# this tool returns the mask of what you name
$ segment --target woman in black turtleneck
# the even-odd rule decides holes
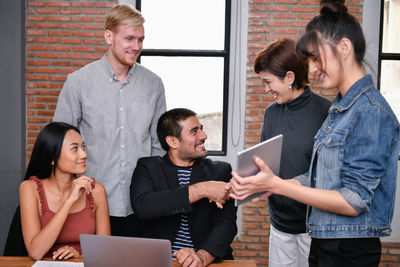
[[[307,172],[309,167],[313,148],[314,136],[327,116],[330,105],[330,101],[312,92],[308,85],[308,65],[297,57],[295,50],[295,43],[289,39],[282,39],[272,44],[258,54],[255,60],[254,69],[260,76],[264,82],[266,91],[274,96],[276,102],[270,105],[265,112],[261,140],[263,141],[279,134],[283,134],[283,144],[279,176],[285,180]],[[306,205],[280,195],[271,195],[269,199],[269,210],[271,225],[269,247],[269,267],[284,266],[308,266],[308,260],[309,248],[311,240],[306,229]]]

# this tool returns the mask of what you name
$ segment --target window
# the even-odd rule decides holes
[[[159,75],[163,80],[166,90],[167,109],[179,107],[189,108],[196,112],[208,136],[206,145],[210,155],[226,155],[228,108],[230,37],[230,28],[231,0],[171,0],[167,1],[151,0],[136,0],[136,6],[142,13],[145,18],[145,38],[144,47],[139,60],[142,65],[147,67]]]
[[[400,14],[400,0],[381,0],[381,20],[380,37],[379,60],[379,72],[378,87],[385,98],[388,101],[397,117],[400,121],[400,37],[398,30],[400,27],[400,17],[397,15]]]
[[[380,19],[378,61],[378,88],[391,106],[398,119],[400,119],[400,38],[398,31],[400,24],[400,18],[398,15],[400,11],[400,0],[380,0],[380,8],[381,14]],[[389,237],[381,238],[383,242],[400,242],[400,209],[398,208],[400,205],[400,194],[396,194],[396,198],[393,219],[391,224],[393,232]],[[400,162],[399,160],[397,178],[397,188],[400,188]],[[376,0],[367,0],[368,5]]]

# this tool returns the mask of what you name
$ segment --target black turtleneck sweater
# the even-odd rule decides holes
[[[304,92],[300,96],[289,102],[284,104],[272,103],[266,110],[264,117],[264,123],[260,142],[266,140],[279,134],[283,134],[283,140],[281,162],[279,176],[284,179],[289,179],[308,171],[312,153],[315,133],[319,130],[327,115],[331,102],[323,97],[313,93],[309,87],[306,87]],[[306,232],[305,219],[306,221],[306,205],[280,195],[272,195],[269,199],[269,212],[272,225],[277,229],[283,232],[294,234],[302,233]]]

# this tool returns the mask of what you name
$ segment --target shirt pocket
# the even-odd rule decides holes
[[[320,156],[318,160],[327,171],[332,170],[336,170],[340,168],[342,164],[343,160],[343,156],[345,141],[347,134],[347,132],[343,130],[335,130],[328,133],[322,141],[319,153]]]

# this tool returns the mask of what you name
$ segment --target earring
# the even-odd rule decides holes
[[[289,84],[289,89],[292,89],[292,84]]]

